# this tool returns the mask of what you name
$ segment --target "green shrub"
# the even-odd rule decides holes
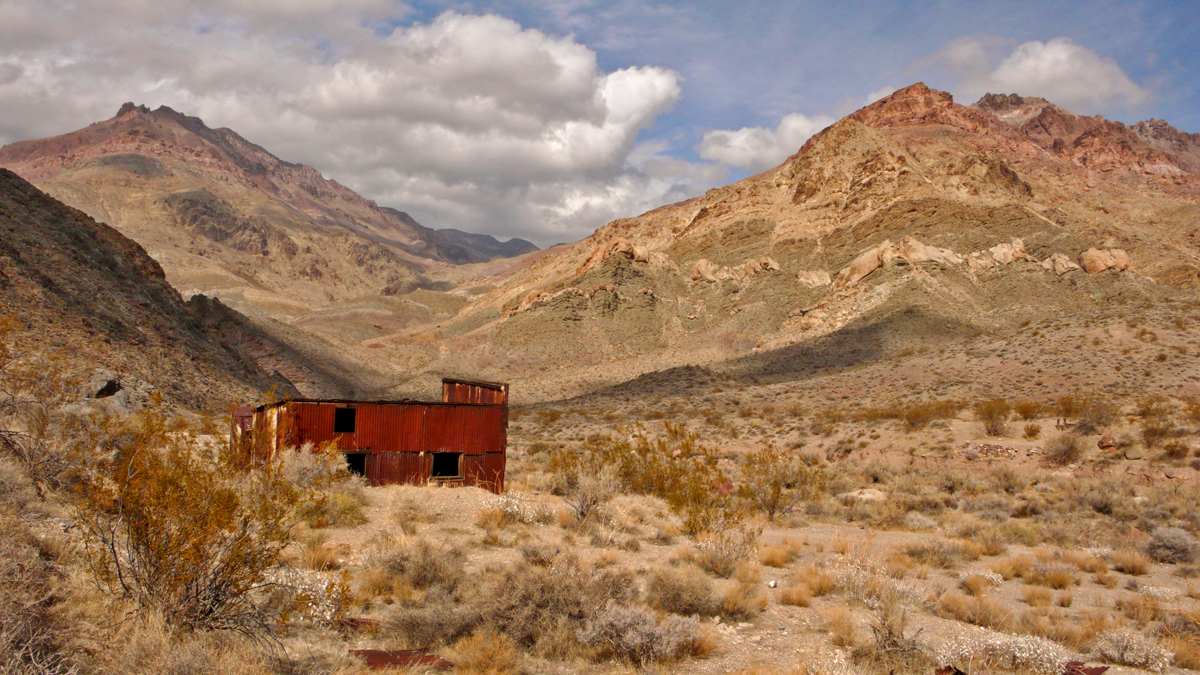
[[[1011,413],[1011,406],[1006,399],[997,398],[991,400],[975,402],[974,409],[976,415],[983,424],[988,435],[997,436],[1003,434],[1009,417]]]

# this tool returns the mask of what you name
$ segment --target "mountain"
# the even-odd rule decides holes
[[[981,336],[1025,334],[1040,322],[1067,316],[1119,316],[1133,308],[1194,298],[1200,286],[1200,179],[1196,165],[1197,138],[1157,120],[1133,125],[1073,114],[1041,99],[988,95],[972,106],[959,105],[947,94],[917,83],[850,115],[817,134],[781,166],[699,197],[608,224],[583,242],[533,258],[465,306],[452,321],[413,328],[375,339],[388,357],[429,373],[457,371],[522,382],[535,399],[570,395],[669,368],[699,364],[741,369],[764,378],[789,377],[809,347],[843,365],[904,352],[918,346],[959,345]]]
[[[210,129],[200,120],[163,107],[153,110],[127,102],[113,118],[63,136],[15,143],[0,149],[0,166],[7,167],[62,201],[114,227],[141,244],[161,263],[170,282],[185,295],[206,294],[249,312],[286,319],[362,296],[377,295],[386,288],[416,284],[423,274],[451,262],[477,262],[536,248],[518,239],[502,245],[491,237],[424,228],[405,213],[380,207],[308,166],[286,162],[228,129]]]
[[[96,369],[123,378],[126,386],[137,380],[160,390],[170,402],[194,409],[221,410],[238,400],[255,401],[272,385],[284,392],[294,391],[289,381],[272,370],[264,370],[253,356],[229,342],[228,338],[255,339],[230,330],[225,337],[207,327],[193,307],[185,304],[178,292],[167,283],[163,269],[140,246],[113,229],[49,197],[10,171],[0,169],[0,309],[18,320],[18,351],[38,353],[63,360],[67,370],[85,378]]]

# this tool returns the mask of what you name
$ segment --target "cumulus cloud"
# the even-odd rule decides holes
[[[1007,52],[1002,42],[968,36],[944,47],[934,58],[935,63],[946,67],[959,80],[961,90],[973,97],[986,93],[1016,93],[1027,96],[1039,96],[1066,108],[1085,113],[1113,107],[1124,108],[1140,106],[1151,99],[1150,93],[1131,79],[1115,61],[1063,37],[1046,41],[1028,41]]]
[[[677,72],[647,65],[606,72],[598,66],[595,52],[571,37],[554,37],[499,16],[447,12],[426,23],[405,21],[406,7],[379,0],[218,0],[134,0],[105,8],[66,0],[17,0],[0,5],[0,96],[7,112],[0,124],[0,143],[62,133],[111,116],[123,101],[167,106],[234,130],[287,160],[308,163],[382,204],[407,210],[425,224],[531,238],[543,243],[581,238],[610,219],[664,203],[713,172],[685,162],[666,162],[659,152],[635,154],[637,134],[674,105],[682,93]]]
[[[797,113],[786,115],[774,130],[761,127],[745,127],[735,130],[715,130],[706,132],[698,148],[701,158],[722,163],[751,171],[761,171],[776,166],[799,149],[808,138],[834,122],[833,118],[821,115],[811,117]]]

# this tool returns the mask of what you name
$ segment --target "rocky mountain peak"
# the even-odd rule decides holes
[[[150,110],[147,106],[135,104],[132,102],[125,102],[118,111],[114,118],[120,118],[130,113],[136,112],[144,114],[149,114]]]
[[[947,92],[931,89],[921,81],[902,89],[856,112],[851,117],[869,126],[878,127],[902,126],[946,122],[947,111],[953,106],[953,96]]]
[[[1048,107],[1058,109],[1042,97],[1024,97],[1018,94],[997,94],[987,93],[970,107],[991,113],[1001,120],[1014,126],[1018,126],[1037,116]]]

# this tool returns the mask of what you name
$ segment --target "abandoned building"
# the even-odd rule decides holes
[[[443,379],[441,402],[287,399],[255,408],[243,407],[234,409],[231,443],[258,457],[270,456],[279,450],[335,442],[351,471],[362,475],[374,486],[397,483],[456,485],[475,485],[499,494],[503,489],[506,457],[508,410],[508,384]]]

